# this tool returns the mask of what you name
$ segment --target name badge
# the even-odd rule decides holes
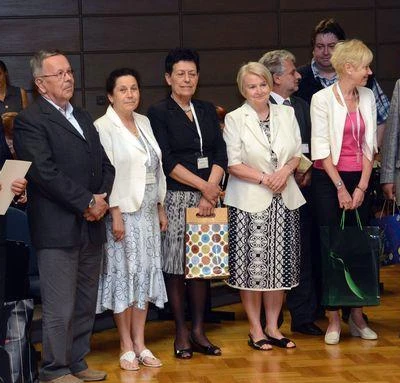
[[[308,143],[304,143],[303,145],[302,143],[302,153],[304,154],[308,154],[310,153],[309,148],[309,147]]]
[[[156,178],[155,173],[147,172],[146,175],[146,184],[155,184],[156,182]]]
[[[209,157],[199,157],[197,160],[197,165],[198,169],[205,169],[209,167],[208,158]]]

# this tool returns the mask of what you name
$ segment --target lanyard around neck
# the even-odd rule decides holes
[[[356,142],[358,151],[360,152],[361,147],[360,142],[360,114],[358,105],[357,103],[356,115],[356,129],[355,127],[353,121],[349,112],[338,82],[336,84],[338,94],[342,103],[346,110],[346,113],[350,120],[352,129],[352,134],[353,138]],[[356,135],[356,130],[357,128],[357,138]]]
[[[190,106],[191,112],[193,116],[197,131],[200,141],[200,151],[202,157],[203,155],[203,140],[202,135],[197,117],[193,104],[190,101]]]

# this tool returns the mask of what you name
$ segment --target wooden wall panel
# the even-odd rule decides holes
[[[241,0],[229,0],[231,1],[221,0],[208,1],[200,0],[182,0],[182,7],[183,11],[194,12],[203,12],[207,13],[218,12],[234,12],[267,11],[276,10],[278,7],[278,0],[270,0],[266,1],[254,0],[249,0],[245,1]]]
[[[200,86],[204,85],[211,86],[215,84],[224,85],[235,84],[237,73],[241,65],[249,61],[258,61],[259,59],[266,50],[260,49],[254,50],[216,51],[204,51],[200,52]]]
[[[299,11],[309,9],[309,10],[322,9],[334,9],[355,8],[359,8],[374,7],[374,0],[334,0],[336,1],[328,0],[317,0],[319,1],[311,0],[303,0],[300,2],[297,0],[280,0],[280,5],[282,10],[292,9]]]
[[[79,40],[79,22],[78,18],[48,18],[44,19],[11,19],[1,20],[0,25],[0,36],[8,36],[0,39],[0,54],[25,53],[30,53],[41,49],[58,48],[64,51],[79,51],[80,47]]]
[[[382,7],[399,7],[399,0],[376,0],[377,6]]]
[[[398,44],[384,45],[380,46],[379,51],[379,57],[380,63],[379,67],[378,78],[387,79],[389,78],[396,79],[400,77],[400,43]]]
[[[131,17],[89,17],[84,19],[83,24],[83,28],[84,50],[89,51],[113,51],[124,50],[128,51],[144,49],[150,50],[163,49],[167,49],[179,45],[179,37],[178,16],[133,16]]]
[[[354,11],[316,12],[283,12],[281,18],[282,46],[302,46],[310,44],[310,38],[313,27],[321,20],[328,17],[333,17],[338,21],[345,31],[348,38],[352,37],[356,37],[361,39],[370,44],[375,41],[374,13],[373,10]],[[362,20],[361,24],[355,24],[355,20]]]
[[[378,39],[383,43],[400,42],[400,8],[398,9],[387,9],[378,11],[377,24]]]
[[[57,15],[76,15],[79,13],[78,0],[59,1],[49,0],[1,0],[0,7],[0,18],[5,16],[9,17],[34,16]]]
[[[244,100],[236,85],[226,86],[200,87],[196,93],[196,97],[211,102],[215,105],[219,105],[224,107],[228,112],[233,110],[237,108],[242,104]]]
[[[84,0],[82,3],[82,14],[125,14],[158,13],[177,13],[179,0],[111,0]]]
[[[198,96],[232,108],[236,107],[241,101],[236,89],[235,79],[238,68],[244,62],[258,59],[265,51],[284,47],[295,54],[299,65],[310,62],[309,38],[313,26],[323,18],[335,17],[346,30],[348,37],[357,37],[367,42],[377,53],[374,63],[378,78],[386,92],[390,94],[395,80],[400,74],[397,63],[400,55],[400,0],[327,0],[267,0],[210,0],[75,0],[63,1],[41,0],[1,0],[0,5],[0,34],[8,37],[0,41],[0,55],[8,64],[13,82],[30,90],[32,86],[28,61],[34,51],[45,48],[58,48],[68,53],[76,73],[75,78],[78,91],[73,99],[97,115],[104,112],[104,106],[98,105],[96,97],[103,94],[105,78],[111,70],[123,66],[131,66],[139,71],[142,81],[143,100],[141,110],[165,95],[167,89],[164,84],[164,59],[168,50],[177,46],[189,46],[199,50],[201,58],[201,73]]]
[[[185,15],[183,18],[183,45],[197,48],[198,49],[212,49],[221,48],[225,49],[238,48],[252,48],[272,46],[276,44],[278,35],[278,27],[276,14],[272,13],[255,13],[257,14],[203,15]]]
[[[87,87],[97,87],[104,88],[106,78],[112,70],[123,67],[131,67],[137,71],[138,71],[141,81],[142,86],[160,86],[164,85],[164,63],[166,52],[144,52],[140,53],[129,53],[107,54],[85,54],[85,78]]]

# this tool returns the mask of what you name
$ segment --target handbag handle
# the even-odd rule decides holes
[[[400,213],[399,207],[398,206],[396,202],[396,199],[395,196],[393,200],[391,200],[385,199],[384,202],[379,218],[380,219],[382,219],[384,211],[385,211],[385,207],[387,202],[390,201],[392,202],[392,216],[396,215],[395,214],[395,210],[397,210],[397,213]]]
[[[357,222],[357,225],[362,232],[363,228],[359,214],[357,209],[355,209],[356,218]],[[344,230],[345,224],[345,220],[346,210],[343,209],[343,211],[340,223],[340,227],[343,231]]]

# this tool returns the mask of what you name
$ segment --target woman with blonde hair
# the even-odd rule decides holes
[[[241,107],[226,115],[224,133],[224,138],[227,145],[229,177],[224,203],[229,207],[230,271],[229,285],[240,290],[241,299],[249,321],[249,346],[260,351],[270,350],[272,345],[283,348],[295,348],[295,343],[286,337],[279,331],[277,323],[283,300],[284,292],[298,285],[300,269],[299,208],[305,201],[294,179],[293,174],[299,163],[301,152],[301,140],[299,128],[293,108],[268,103],[272,82],[271,73],[261,63],[251,62],[240,67],[237,77],[238,88],[246,101]],[[262,328],[260,321],[261,304],[265,309],[267,318],[266,329]]]
[[[372,52],[363,42],[354,39],[338,43],[335,48],[331,60],[333,66],[339,78],[335,84],[318,92],[313,96],[311,104],[312,136],[311,142],[312,152],[312,157],[315,161],[312,178],[312,184],[314,196],[316,203],[316,212],[319,226],[338,226],[342,210],[358,210],[361,220],[365,225],[368,217],[368,190],[374,155],[377,149],[376,126],[376,107],[373,92],[365,87],[368,77],[372,73],[369,66],[373,57]],[[350,312],[349,323],[351,334],[366,339],[377,339],[377,334],[368,327],[363,317],[361,307],[353,307]],[[325,337],[325,344],[337,344],[340,339],[341,325],[338,307],[328,307],[329,313],[329,324]],[[354,225],[354,221],[346,218],[346,224]]]

